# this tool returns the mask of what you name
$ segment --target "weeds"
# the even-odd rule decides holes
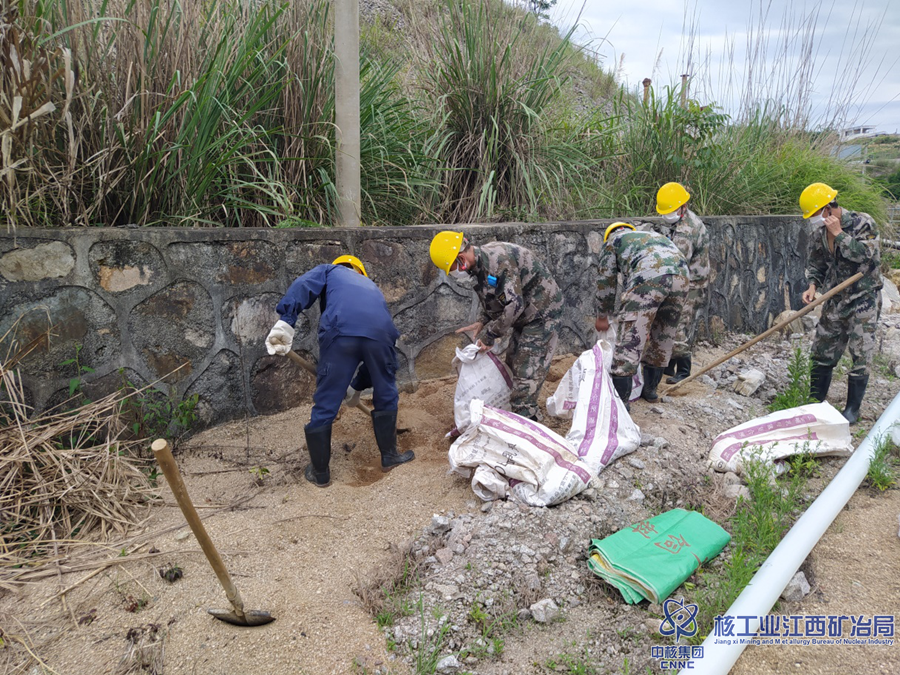
[[[437,627],[432,630],[426,630],[426,624],[424,604],[424,597],[420,594],[418,604],[418,611],[420,618],[420,636],[415,656],[415,675],[431,675],[436,672],[436,667],[440,657],[444,642],[450,630],[450,625],[445,616],[439,618]]]
[[[602,671],[594,665],[595,660],[588,652],[586,647],[583,652],[574,656],[567,653],[563,653],[549,658],[544,662],[544,666],[554,672],[566,673],[570,675],[599,675]]]
[[[353,591],[360,599],[364,607],[374,619],[378,627],[382,629],[394,625],[396,618],[413,615],[413,606],[407,597],[419,583],[418,568],[408,549],[393,548],[389,558],[371,580],[365,582],[357,581]]]
[[[810,394],[811,363],[808,352],[804,351],[799,345],[794,348],[792,357],[788,365],[788,383],[784,390],[778,393],[773,401],[767,408],[769,413],[805,405],[812,402]]]
[[[169,393],[165,394],[157,390],[138,387],[127,378],[124,369],[119,369],[121,380],[119,391],[124,397],[120,404],[120,412],[134,438],[152,438],[164,436],[177,439],[185,435],[198,418],[196,409],[200,396],[196,393],[179,400],[174,388],[170,388]]]
[[[690,641],[700,644],[713,625],[714,617],[724,613],[738,595],[742,592],[771,551],[775,548],[800,514],[804,499],[803,492],[809,475],[799,469],[777,479],[773,464],[763,461],[758,450],[743,461],[743,473],[751,496],[750,500],[739,499],[737,508],[729,523],[732,535],[731,554],[716,571],[702,570],[697,574],[699,579],[695,600],[699,606],[697,621],[700,630]]]
[[[896,473],[898,462],[898,448],[887,435],[882,435],[875,442],[875,449],[865,478],[870,486],[880,491],[884,491],[894,486],[897,478]]]

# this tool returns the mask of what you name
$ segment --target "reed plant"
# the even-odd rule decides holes
[[[570,44],[571,31],[553,43],[542,39],[544,31],[534,16],[519,13],[499,0],[446,0],[422,68],[426,93],[435,106],[433,150],[440,159],[443,189],[434,210],[443,222],[468,222],[481,219],[554,217],[572,210],[572,203],[584,200],[585,189],[590,185],[603,158],[591,150],[602,148],[577,121],[567,125],[555,124],[552,111],[568,78],[575,53]]]
[[[40,3],[3,4],[0,56],[6,74],[0,94],[0,120],[3,136],[4,211],[12,225],[175,225],[254,226],[330,224],[334,208],[334,57],[329,2],[290,3],[268,0],[249,4],[233,0],[139,3],[132,0],[50,0]],[[418,115],[393,82],[398,65],[374,61],[362,54],[361,112],[364,219],[412,222],[423,217],[422,201],[436,186],[423,151],[427,138]],[[31,70],[30,80],[16,75]]]

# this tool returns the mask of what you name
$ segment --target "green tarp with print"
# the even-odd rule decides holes
[[[657,603],[662,602],[698,568],[718,554],[730,540],[730,535],[723,528],[697,512],[675,509],[627,527],[602,540],[592,539],[588,566],[593,572],[619,589],[628,604],[635,604],[644,599]]]

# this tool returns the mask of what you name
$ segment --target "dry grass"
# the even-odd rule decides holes
[[[7,586],[26,569],[33,569],[60,555],[60,550],[82,539],[104,540],[113,535],[122,535],[137,521],[152,491],[148,478],[142,471],[136,450],[139,441],[124,441],[121,437],[126,428],[119,414],[122,393],[117,393],[69,411],[55,409],[32,418],[24,401],[20,379],[11,366],[18,360],[13,357],[0,365],[0,511],[0,586]]]

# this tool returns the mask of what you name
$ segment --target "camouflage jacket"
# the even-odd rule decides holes
[[[882,288],[883,282],[880,270],[880,239],[876,223],[869,214],[843,210],[841,217],[842,232],[834,240],[834,251],[829,251],[826,228],[822,226],[811,233],[806,273],[807,280],[821,292],[826,292],[857,272],[862,272],[864,276],[857,282],[840,293],[834,300],[842,304],[851,302],[868,294],[874,294]]]
[[[535,320],[560,315],[564,303],[562,293],[547,268],[529,249],[511,243],[492,242],[481,246],[474,246],[475,262],[472,272],[476,280],[474,289],[482,303],[482,321],[484,325],[485,344],[491,343],[503,336],[513,327],[521,327]]]
[[[656,277],[673,274],[688,276],[687,266],[683,256],[675,245],[665,237],[654,232],[642,231],[635,231],[625,228],[620,228],[611,234],[601,250],[598,259],[598,276],[597,313],[601,316],[607,316],[613,313],[615,306],[618,273],[622,272],[624,288],[628,290],[652,281]]]
[[[699,289],[707,287],[709,283],[710,268],[709,249],[709,237],[706,227],[696,214],[688,210],[685,216],[674,225],[670,225],[662,221],[658,223],[644,222],[640,229],[650,231],[654,231],[670,239],[681,252],[688,266],[689,278],[692,288]]]

